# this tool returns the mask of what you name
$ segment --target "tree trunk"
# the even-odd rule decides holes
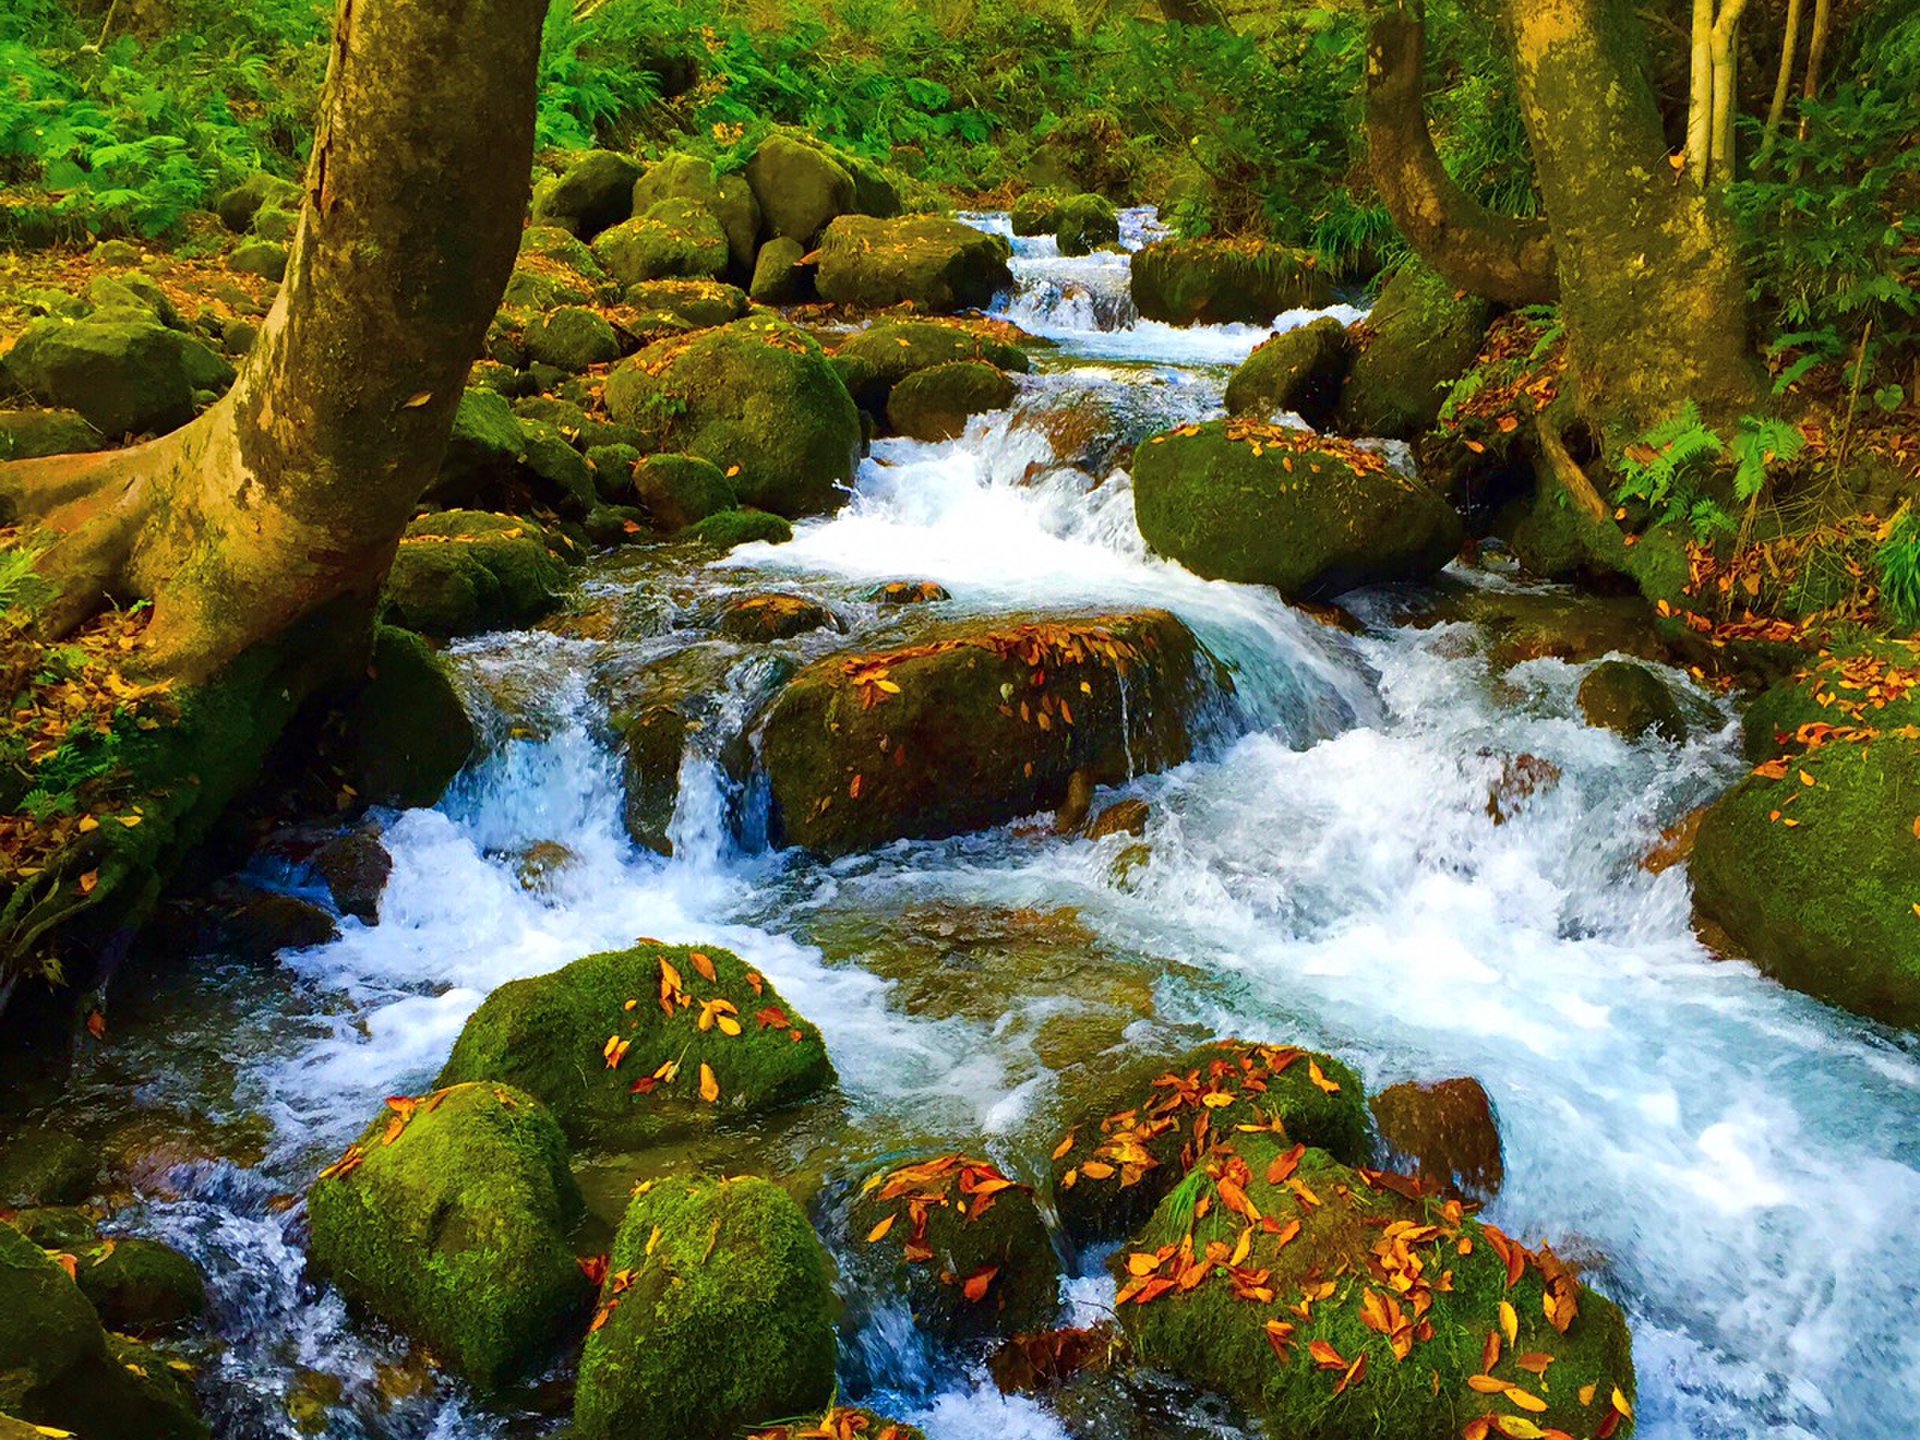
[[[1810,35],[1809,51],[1802,89],[1803,102],[1810,102],[1817,98],[1821,84],[1825,50],[1828,42],[1831,26],[1831,0],[1816,0]],[[1797,135],[1802,142],[1809,136],[1810,116],[1803,110],[1799,123]]]
[[[1736,142],[1738,31],[1747,0],[1722,0],[1720,11],[1714,22],[1710,36],[1712,92],[1712,149],[1708,174],[1708,185],[1726,185],[1736,177]]]
[[[1689,40],[1690,76],[1688,119],[1684,156],[1696,182],[1703,186],[1707,183],[1711,166],[1713,131],[1712,111],[1713,107],[1712,40],[1714,20],[1714,0],[1693,0]]]
[[[1774,89],[1765,123],[1764,137],[1757,161],[1764,162],[1772,152],[1777,140],[1791,86],[1792,67],[1796,57],[1802,0],[1788,0],[1780,60]]]
[[[1558,289],[1547,222],[1494,213],[1463,190],[1446,171],[1433,144],[1424,109],[1425,26],[1422,0],[1387,0],[1373,8],[1368,39],[1365,120],[1374,182],[1403,234],[1427,262],[1453,284],[1480,296],[1510,304],[1544,303],[1553,299]]]

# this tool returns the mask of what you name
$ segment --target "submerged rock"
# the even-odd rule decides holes
[[[1177,325],[1238,323],[1267,324],[1287,309],[1330,306],[1334,298],[1332,286],[1307,253],[1259,241],[1199,239],[1159,241],[1135,253],[1130,271],[1134,303],[1143,317]]]
[[[998,368],[976,361],[961,361],[915,372],[893,388],[888,400],[886,416],[891,427],[900,434],[928,443],[959,438],[974,415],[1008,408],[1018,391],[1013,381]]]
[[[313,1262],[353,1301],[430,1347],[451,1368],[477,1385],[496,1386],[526,1371],[555,1349],[566,1319],[581,1309],[589,1293],[566,1237],[584,1208],[569,1168],[567,1144],[552,1116],[534,1097],[497,1083],[454,1085],[424,1097],[390,1104],[340,1160],[323,1172],[308,1194]]]
[[[1262,343],[1235,371],[1228,383],[1225,399],[1229,412],[1265,420],[1279,413],[1293,412],[1318,430],[1326,430],[1340,401],[1342,388],[1352,362],[1352,347],[1347,328],[1328,316],[1305,326],[1285,331]]]
[[[1391,1086],[1372,1097],[1371,1106],[1384,1145],[1413,1164],[1417,1175],[1454,1194],[1484,1202],[1498,1195],[1504,1176],[1501,1139],[1492,1101],[1479,1081],[1469,1078],[1455,1078],[1424,1084],[1404,1083]]]
[[[729,604],[719,622],[720,633],[737,640],[765,643],[789,638],[823,628],[841,629],[838,618],[825,606],[802,596],[779,594],[761,594],[743,597]]]
[[[1677,704],[1665,683],[1647,667],[1627,661],[1609,660],[1596,665],[1583,680],[1578,691],[1578,703],[1589,725],[1612,730],[1628,740],[1636,740],[1652,731],[1675,743],[1685,737],[1686,727]]]
[[[632,1201],[607,1260],[607,1275],[581,1361],[573,1418],[578,1440],[685,1440],[692,1436],[720,1436],[825,1408],[834,1392],[836,1350],[828,1259],[799,1205],[767,1180],[674,1177],[643,1185]]]
[[[849,215],[833,221],[820,242],[817,287],[822,299],[835,304],[874,309],[906,304],[927,313],[947,313],[972,308],[985,308],[997,294],[1012,287],[1008,242],[956,220],[935,216],[914,216],[885,220]]]
[[[338,911],[368,924],[377,924],[380,898],[392,869],[392,859],[373,829],[363,829],[335,837],[320,845],[310,857],[309,863],[326,884]]]
[[[1452,284],[1418,262],[1403,267],[1386,283],[1363,325],[1334,425],[1342,434],[1412,439],[1428,429],[1437,418],[1453,384],[1473,365],[1492,318],[1492,305],[1477,296],[1457,294]]]
[[[539,188],[533,199],[532,216],[534,226],[561,228],[583,240],[589,240],[634,214],[634,189],[643,172],[641,165],[630,157],[605,150],[588,151],[553,182]]]
[[[1191,425],[1155,438],[1136,451],[1133,474],[1138,525],[1148,545],[1203,577],[1271,585],[1290,598],[1322,599],[1365,585],[1430,578],[1457,554],[1464,530],[1452,507],[1423,485],[1393,469],[1380,455],[1337,439],[1255,422],[1230,420]]]
[[[519,1086],[549,1105],[570,1138],[599,1147],[631,1147],[808,1099],[832,1084],[833,1075],[819,1031],[787,1006],[771,983],[729,951],[640,943],[631,949],[588,956],[550,974],[508,983],[494,991],[467,1022],[437,1083],[493,1080]]]
[[[955,623],[937,629],[915,644],[884,652],[829,656],[810,665],[780,694],[765,724],[762,751],[773,798],[771,825],[781,843],[839,855],[904,838],[942,838],[1059,807],[1074,772],[1084,770],[1097,783],[1114,783],[1185,762],[1208,709],[1228,684],[1216,663],[1181,622],[1162,610],[1123,615]]]

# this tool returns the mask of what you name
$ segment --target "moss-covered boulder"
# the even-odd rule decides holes
[[[553,610],[565,585],[566,566],[550,552],[545,532],[527,520],[485,512],[458,510],[425,515],[409,523],[383,590],[384,611],[392,623],[431,636],[446,637],[528,624]]]
[[[86,1206],[56,1205],[0,1210],[0,1223],[11,1225],[44,1249],[59,1252],[77,1253],[80,1249],[100,1243],[100,1224],[105,1212]]]
[[[770,237],[782,237],[807,246],[835,219],[856,209],[856,180],[837,154],[787,132],[777,132],[762,142],[745,169],[745,178],[763,216],[763,226]]]
[[[1372,1097],[1370,1104],[1386,1151],[1410,1165],[1415,1174],[1442,1190],[1485,1203],[1499,1193],[1504,1177],[1502,1145],[1493,1102],[1477,1079],[1462,1077],[1427,1083],[1405,1082],[1388,1087]]]
[[[750,643],[768,643],[823,629],[840,629],[840,623],[832,611],[822,604],[802,596],[773,593],[747,595],[730,602],[722,613],[718,627],[720,633],[730,638]]]
[[[229,268],[239,273],[256,275],[276,283],[284,279],[290,260],[289,248],[280,242],[256,238],[251,238],[236,246],[229,256],[227,261]]]
[[[1286,412],[1295,413],[1316,429],[1326,430],[1336,410],[1352,360],[1352,346],[1348,329],[1330,316],[1305,326],[1285,331],[1262,343],[1233,373],[1226,390],[1226,406],[1231,413],[1264,420]]]
[[[1584,1286],[1550,1250],[1531,1251],[1464,1214],[1460,1203],[1423,1196],[1412,1183],[1345,1165],[1272,1131],[1225,1133],[1115,1260],[1118,1318],[1143,1361],[1236,1401],[1273,1440],[1453,1440],[1462,1435],[1630,1434],[1634,1375],[1628,1331],[1618,1307]]]
[[[123,1347],[105,1332],[94,1309],[60,1263],[12,1226],[0,1225],[0,1413],[95,1440],[204,1440],[209,1432],[179,1388],[167,1382],[163,1368],[158,1375],[129,1367],[116,1351]]]
[[[1257,240],[1161,240],[1135,253],[1131,268],[1131,288],[1135,305],[1143,317],[1176,325],[1239,323],[1266,324],[1288,309],[1329,306],[1334,300],[1332,285],[1306,253]]]
[[[739,505],[737,491],[718,465],[697,456],[672,453],[644,457],[632,469],[631,490],[635,503],[645,512],[655,529],[672,534]]]
[[[269,207],[298,212],[304,201],[304,191],[301,184],[263,172],[257,172],[246,180],[217,196],[213,208],[227,228],[234,233],[244,233],[250,229],[259,211]]]
[[[833,361],[859,405],[883,414],[892,389],[910,375],[939,366],[973,361],[1016,373],[1026,373],[1032,365],[1024,351],[983,330],[960,323],[944,323],[932,320],[879,321],[844,338],[834,352]]]
[[[523,262],[516,266],[509,278],[502,297],[502,310],[513,312],[542,312],[562,305],[585,306],[594,299],[592,284],[572,271],[557,265],[536,265]],[[516,366],[522,357],[507,356]]]
[[[581,307],[562,307],[537,318],[528,325],[525,336],[526,351],[532,360],[573,373],[582,372],[596,365],[608,364],[619,358],[621,351],[619,339],[611,324],[600,313]]]
[[[523,232],[520,245],[520,256],[539,258],[563,267],[582,279],[598,281],[605,278],[605,273],[599,266],[587,244],[562,227],[535,224]]]
[[[226,359],[199,340],[153,319],[77,320],[50,317],[29,323],[11,350],[0,356],[0,376],[40,405],[77,412],[104,438],[171,431],[193,418],[195,391],[222,390],[233,381],[234,371]]]
[[[1055,1209],[1069,1239],[1081,1246],[1117,1239],[1142,1223],[1215,1139],[1232,1136],[1239,1125],[1278,1125],[1293,1140],[1321,1148],[1350,1163],[1363,1163],[1371,1152],[1372,1130],[1362,1081],[1349,1067],[1331,1056],[1290,1047],[1227,1040],[1212,1042],[1168,1059],[1146,1061],[1128,1068],[1094,1108],[1079,1116],[1056,1146],[1050,1164]]]
[[[1059,807],[1077,770],[1099,785],[1183,763],[1225,683],[1217,664],[1182,622],[1164,611],[1116,615],[967,621],[936,628],[915,644],[893,650],[828,656],[804,668],[779,695],[765,724],[761,751],[772,794],[771,827],[779,842],[840,855],[904,838],[942,838]]]
[[[602,150],[587,152],[566,169],[555,181],[537,188],[531,213],[535,226],[561,228],[586,241],[633,216],[634,187],[644,173],[641,165],[630,157]]]
[[[881,1169],[868,1178],[849,1211],[847,1246],[907,1299],[919,1329],[944,1341],[961,1342],[1046,1328],[1058,1313],[1060,1266],[1031,1188],[1009,1179],[988,1160],[957,1154],[948,1154]]]
[[[1492,318],[1492,306],[1477,296],[1457,294],[1452,284],[1417,262],[1401,269],[1388,281],[1359,331],[1360,337],[1335,424],[1342,434],[1412,439],[1434,424],[1453,384],[1473,365]]]
[[[894,432],[929,443],[959,438],[972,416],[1009,407],[1018,391],[1014,382],[1001,370],[979,361],[960,361],[915,372],[893,388],[887,402],[887,419]]]
[[[0,1210],[23,1207],[72,1205],[86,1200],[98,1181],[99,1165],[96,1150],[63,1131],[43,1126],[24,1126],[0,1142]]]
[[[751,319],[650,345],[617,367],[608,380],[604,397],[612,418],[641,432],[648,448],[694,454],[721,467],[742,503],[792,518],[834,510],[846,500],[862,438],[858,412],[840,377],[817,343],[798,329],[776,321]]]
[[[594,256],[611,277],[625,287],[652,280],[677,277],[715,279],[724,274],[730,254],[725,230],[705,206],[685,198],[658,201],[643,213],[598,235],[591,246]]]
[[[454,1084],[417,1099],[395,1100],[308,1191],[312,1261],[351,1300],[426,1345],[450,1367],[479,1386],[496,1386],[532,1368],[555,1348],[568,1318],[582,1308],[589,1292],[566,1236],[584,1211],[560,1126],[536,1099],[503,1083]]]
[[[470,388],[463,392],[440,469],[426,492],[429,502],[447,506],[498,503],[516,487],[525,450],[525,432],[509,401],[493,390]]]
[[[627,1211],[608,1258],[608,1272],[581,1361],[573,1418],[578,1440],[687,1440],[691,1436],[732,1436],[749,1427],[823,1409],[834,1393],[836,1352],[828,1260],[803,1211],[784,1191],[763,1179],[672,1178],[643,1185]]]
[[[997,293],[1011,288],[1010,251],[1006,240],[947,217],[924,215],[885,220],[851,214],[832,221],[821,240],[816,284],[823,301],[866,309],[908,304],[926,313],[949,313],[968,308],[985,308]]]
[[[205,1284],[197,1268],[183,1254],[160,1242],[130,1237],[115,1237],[97,1241],[74,1252],[76,1282],[108,1328],[142,1338],[168,1332],[201,1315],[206,1307]]]
[[[1117,212],[1112,202],[1100,195],[1083,193],[1066,198],[1059,204],[1053,227],[1060,253],[1066,256],[1080,256],[1119,242],[1119,229]]]
[[[1053,234],[1058,226],[1064,196],[1058,191],[1042,188],[1027,191],[1014,201],[1009,212],[1010,225],[1014,235],[1024,237]]]
[[[743,317],[748,313],[748,297],[739,287],[713,280],[665,279],[645,282],[630,287],[626,294],[627,303],[640,311],[671,315],[695,328],[718,326]]]
[[[1137,522],[1147,544],[1202,577],[1271,585],[1291,599],[1326,599],[1363,585],[1430,578],[1456,555],[1464,532],[1454,509],[1424,485],[1394,470],[1382,456],[1345,441],[1258,422],[1229,420],[1187,426],[1155,438],[1135,451],[1133,475]]]
[[[802,263],[807,251],[799,242],[780,235],[761,247],[754,262],[749,290],[750,298],[757,303],[776,306],[800,303],[812,293],[812,271]]]
[[[1742,952],[1785,985],[1896,1027],[1920,1028],[1920,926],[1912,909],[1920,890],[1920,846],[1913,829],[1920,812],[1920,746],[1893,737],[1865,743],[1833,742],[1794,758],[1767,762],[1709,808],[1700,823],[1691,866],[1696,904]]]
[[[1645,666],[1625,660],[1606,660],[1592,668],[1579,686],[1577,700],[1589,725],[1612,730],[1631,741],[1652,732],[1672,742],[1685,738],[1686,726],[1677,703],[1665,683]]]
[[[347,711],[347,769],[367,803],[400,807],[424,807],[436,804],[469,758],[474,745],[474,730],[445,664],[422,637],[389,624],[376,627],[366,682]]]
[[[752,268],[762,218],[759,203],[744,175],[718,173],[710,160],[677,152],[653,164],[632,188],[632,214],[643,214],[664,199],[686,199],[706,207],[725,232],[733,265],[742,272]]]
[[[550,974],[508,983],[493,992],[464,1027],[438,1084],[495,1079],[521,1087],[550,1106],[570,1138],[604,1148],[632,1147],[808,1099],[832,1083],[833,1073],[819,1032],[786,1004],[770,982],[728,950],[640,943],[631,949],[588,956]]]
[[[0,409],[0,462],[91,451],[102,448],[103,438],[79,412],[72,409]]]
[[[701,544],[726,550],[748,543],[782,544],[793,539],[792,525],[784,518],[766,511],[749,508],[737,508],[718,512],[696,523],[681,533],[686,538]]]

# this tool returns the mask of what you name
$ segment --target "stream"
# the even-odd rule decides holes
[[[829,1163],[847,1133],[876,1148],[925,1136],[978,1147],[1033,1179],[1089,1072],[1162,1036],[1231,1035],[1332,1049],[1378,1087],[1475,1075],[1497,1104],[1507,1180],[1488,1216],[1513,1235],[1551,1242],[1629,1312],[1646,1440],[1852,1440],[1911,1435],[1920,1409],[1920,1308],[1911,1261],[1920,1202],[1920,1048],[1712,956],[1693,936],[1685,867],[1650,874],[1638,862],[1661,832],[1741,774],[1734,710],[1676,670],[1692,738],[1631,742],[1583,723],[1574,696],[1585,667],[1539,658],[1499,672],[1482,631],[1461,620],[1411,625],[1424,597],[1390,590],[1348,597],[1365,633],[1326,628],[1261,589],[1200,580],[1145,553],[1114,446],[1219,411],[1226,374],[1268,332],[1244,326],[1169,329],[1131,314],[1125,254],[1063,259],[1045,239],[1018,240],[1007,317],[1046,340],[1012,412],[976,418],[957,442],[876,441],[846,509],[690,574],[643,550],[602,558],[583,571],[586,603],[610,623],[475,637],[452,649],[488,744],[439,807],[384,817],[394,869],[378,923],[261,968],[208,956],[115,1003],[114,1035],[65,1101],[79,1121],[149,1113],[214,1141],[152,1164],[114,1227],[174,1242],[206,1269],[219,1343],[205,1347],[201,1391],[220,1437],[299,1436],[288,1402],[319,1395],[318,1434],[391,1440],[542,1434],[554,1427],[536,1389],[506,1415],[406,1366],[403,1346],[349,1319],[338,1297],[304,1278],[299,1192],[391,1093],[424,1090],[470,1012],[492,987],[645,936],[729,946],[751,961],[824,1033],[845,1096],[836,1134],[775,1127],[768,1153]],[[822,862],[766,847],[763,794],[731,777],[725,758],[789,664],[859,640],[823,632],[730,652],[706,630],[724,597],[770,589],[824,601],[856,637],[904,623],[864,597],[877,581],[934,580],[951,592],[941,616],[1159,605],[1180,615],[1235,674],[1235,712],[1191,764],[1109,792],[1149,802],[1147,835],[1087,841],[1026,825]],[[710,715],[683,762],[671,861],[638,849],[625,833],[621,768],[602,731],[608,696],[640,667],[696,645],[719,657]],[[843,1350],[849,1394],[945,1440],[1064,1440],[1047,1408],[931,1353],[883,1306]],[[1509,756],[1550,760],[1563,777],[1497,825],[1486,800]],[[1096,1316],[1113,1289],[1095,1256],[1067,1286],[1076,1311]],[[548,841],[572,854],[540,887],[523,886],[517,856]],[[1449,588],[1513,589],[1498,568],[1455,570]],[[613,1165],[588,1195],[624,1196],[633,1171]],[[1129,244],[1152,232],[1149,213],[1128,213]]]

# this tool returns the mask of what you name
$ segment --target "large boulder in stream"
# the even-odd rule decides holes
[[[607,1260],[607,1272],[580,1364],[571,1432],[581,1440],[673,1440],[738,1435],[745,1429],[823,1410],[834,1394],[836,1353],[829,1259],[799,1205],[776,1185],[758,1178],[674,1178],[642,1183],[626,1212]]]
[[[500,1081],[522,1088],[547,1104],[572,1139],[602,1148],[633,1148],[808,1099],[832,1084],[833,1074],[819,1031],[791,1009],[767,979],[728,950],[665,945],[643,940],[630,949],[588,956],[550,974],[511,982],[494,991],[467,1022],[437,1083]]]
[[[1347,1166],[1272,1129],[1223,1129],[1210,1150],[1114,1261],[1117,1317],[1136,1351],[1179,1378],[1232,1397],[1273,1440],[1458,1440],[1459,1436],[1630,1435],[1634,1374],[1628,1330],[1617,1306],[1586,1287],[1550,1250],[1531,1251],[1404,1178]]]
[[[1431,578],[1456,555],[1464,530],[1452,506],[1420,482],[1396,471],[1380,454],[1336,438],[1242,419],[1192,424],[1156,437],[1136,450],[1133,477],[1138,528],[1151,547],[1202,577],[1272,585],[1290,599],[1327,599],[1363,585]]]
[[[534,226],[559,228],[587,241],[605,230],[628,219],[634,212],[634,189],[643,172],[640,162],[616,152],[600,150],[586,152],[556,179],[537,187],[531,210]]]
[[[407,808],[435,805],[472,754],[475,738],[472,724],[445,662],[420,635],[383,623],[376,627],[365,683],[347,710],[346,768],[366,803]]]
[[[1454,285],[1418,262],[1402,268],[1385,285],[1364,323],[1355,327],[1359,340],[1334,424],[1342,434],[1412,439],[1433,425],[1452,386],[1473,364],[1492,319],[1492,305],[1479,297],[1456,292]]]
[[[1293,412],[1319,431],[1327,428],[1339,404],[1343,386],[1352,363],[1352,344],[1348,329],[1333,317],[1324,317],[1308,325],[1281,332],[1258,346],[1230,377],[1225,396],[1228,412],[1264,420],[1281,413]]]
[[[1331,284],[1310,255],[1297,250],[1254,240],[1177,239],[1155,242],[1136,253],[1130,266],[1133,301],[1143,317],[1176,325],[1242,323],[1266,325],[1284,311],[1303,307],[1322,308],[1335,300]]]
[[[885,220],[848,214],[830,224],[819,245],[818,291],[823,300],[842,305],[873,309],[905,304],[926,313],[946,313],[989,306],[995,295],[1012,287],[1008,241],[947,217],[924,215]]]
[[[115,310],[112,318],[79,320],[50,317],[31,322],[0,360],[0,392],[10,384],[41,405],[76,411],[103,437],[165,433],[193,418],[195,391],[223,391],[235,378],[231,363],[196,338],[137,311]]]
[[[386,615],[394,624],[440,638],[530,624],[557,606],[566,578],[566,566],[551,552],[545,531],[530,520],[478,511],[458,510],[425,515],[411,522],[400,543],[382,595]]]
[[[391,1100],[352,1147],[317,1179],[308,1196],[313,1262],[351,1300],[426,1345],[453,1370],[480,1386],[496,1386],[527,1371],[555,1348],[568,1317],[583,1308],[589,1292],[566,1237],[585,1209],[571,1172],[567,1143],[552,1115],[532,1096],[496,1082],[453,1085],[423,1097]]]
[[[963,622],[935,628],[916,643],[885,651],[828,656],[802,670],[775,701],[765,725],[761,750],[772,793],[771,825],[780,842],[825,854],[845,854],[904,838],[940,838],[1059,808],[1077,772],[1096,786],[1179,764],[1189,758],[1211,707],[1231,686],[1220,666],[1181,621],[1164,611],[1149,610],[1130,614]]]
[[[976,361],[961,361],[916,372],[894,387],[887,402],[887,420],[894,432],[925,442],[949,441],[961,436],[972,416],[1008,408],[1017,393],[1017,386],[1005,373],[991,365]]]
[[[893,388],[912,375],[949,364],[983,363],[1003,371],[1026,373],[1032,365],[1024,351],[986,330],[960,321],[918,320],[879,321],[842,339],[831,358],[857,403],[877,414],[884,413]]]
[[[719,465],[742,504],[790,518],[832,511],[847,499],[862,438],[859,414],[842,380],[817,343],[800,330],[776,321],[749,319],[689,336],[667,339],[648,346],[618,366],[608,379],[604,398],[612,418],[641,432],[648,449],[689,453]]]

